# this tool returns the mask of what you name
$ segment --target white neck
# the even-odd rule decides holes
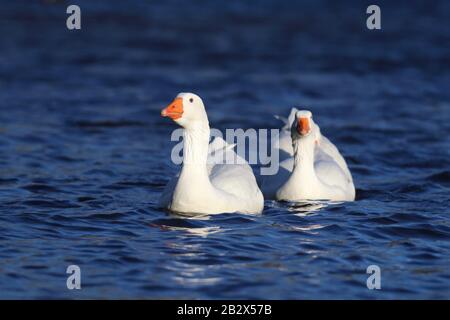
[[[314,184],[320,182],[317,177],[314,168],[314,150],[315,146],[313,138],[310,136],[302,138],[293,140],[292,146],[294,150],[294,167],[292,170],[291,176],[288,181],[291,180],[297,184],[303,181]]]
[[[172,209],[182,211],[195,206],[202,206],[205,202],[205,197],[215,193],[215,189],[210,181],[207,168],[207,162],[209,142],[210,133],[209,124],[204,122],[200,122],[192,124],[185,128],[184,133],[183,156],[183,163],[181,171],[174,194],[175,202],[181,207]]]
[[[280,199],[288,200],[297,199],[307,199],[310,197],[310,193],[313,192],[322,186],[321,181],[317,178],[314,167],[314,159],[315,143],[312,136],[309,136],[293,140],[294,158],[294,162],[293,169],[290,176],[284,185],[278,190],[277,195]]]
[[[294,159],[294,164],[292,173],[291,177],[295,179],[301,179],[302,176],[304,180],[317,179],[314,169],[314,152],[315,146],[314,142],[311,137],[306,137],[304,138],[296,139],[293,141]]]
[[[183,168],[190,166],[206,167],[207,158],[208,154],[208,150],[210,135],[210,129],[208,123],[200,122],[192,124],[187,128],[185,128],[183,135],[184,136],[183,153]]]

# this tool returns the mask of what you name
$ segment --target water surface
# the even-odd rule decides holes
[[[65,26],[66,4],[25,0],[4,3],[0,12],[0,213],[0,298],[259,298],[281,299],[342,298],[359,299],[450,298],[450,140],[450,50],[449,5],[443,1],[395,4],[382,2],[382,32],[365,29],[365,9],[369,3],[322,1],[298,2],[165,1],[158,4],[148,1],[123,1],[110,4],[100,1],[77,1],[82,11],[82,30],[69,32]],[[266,200],[263,215],[226,214],[194,219],[174,216],[157,208],[158,196],[177,167],[170,164],[170,133],[177,127],[158,113],[180,91],[193,91],[203,96],[213,128],[276,128],[281,125],[272,115],[286,115],[293,105],[312,109],[316,121],[346,157],[357,188],[357,201],[350,203],[280,203]],[[66,287],[66,268],[73,263],[82,269],[82,290],[69,291]],[[382,289],[371,291],[366,288],[366,268],[373,263],[382,269]]]

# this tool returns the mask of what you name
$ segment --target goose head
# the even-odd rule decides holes
[[[291,136],[293,140],[295,140],[313,136],[315,124],[313,121],[311,112],[307,110],[300,110],[302,111],[297,111],[295,115],[295,119],[292,124],[291,131]]]
[[[182,127],[187,128],[191,127],[196,124],[208,124],[208,120],[204,105],[202,99],[197,95],[193,93],[179,93],[173,101],[165,108],[161,112],[161,116],[165,117],[169,117]]]

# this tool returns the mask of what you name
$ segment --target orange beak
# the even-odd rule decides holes
[[[164,117],[168,117],[174,120],[176,120],[182,117],[183,111],[183,102],[182,98],[175,98],[172,103],[171,103],[165,108],[161,111],[161,116]]]
[[[303,118],[298,119],[297,126],[297,130],[300,135],[305,135],[309,133],[311,129],[310,127],[310,123],[309,118],[305,118],[301,117]]]

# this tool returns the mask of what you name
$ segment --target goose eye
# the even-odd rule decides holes
[[[193,98],[190,98],[189,101],[191,104],[193,102]]]

